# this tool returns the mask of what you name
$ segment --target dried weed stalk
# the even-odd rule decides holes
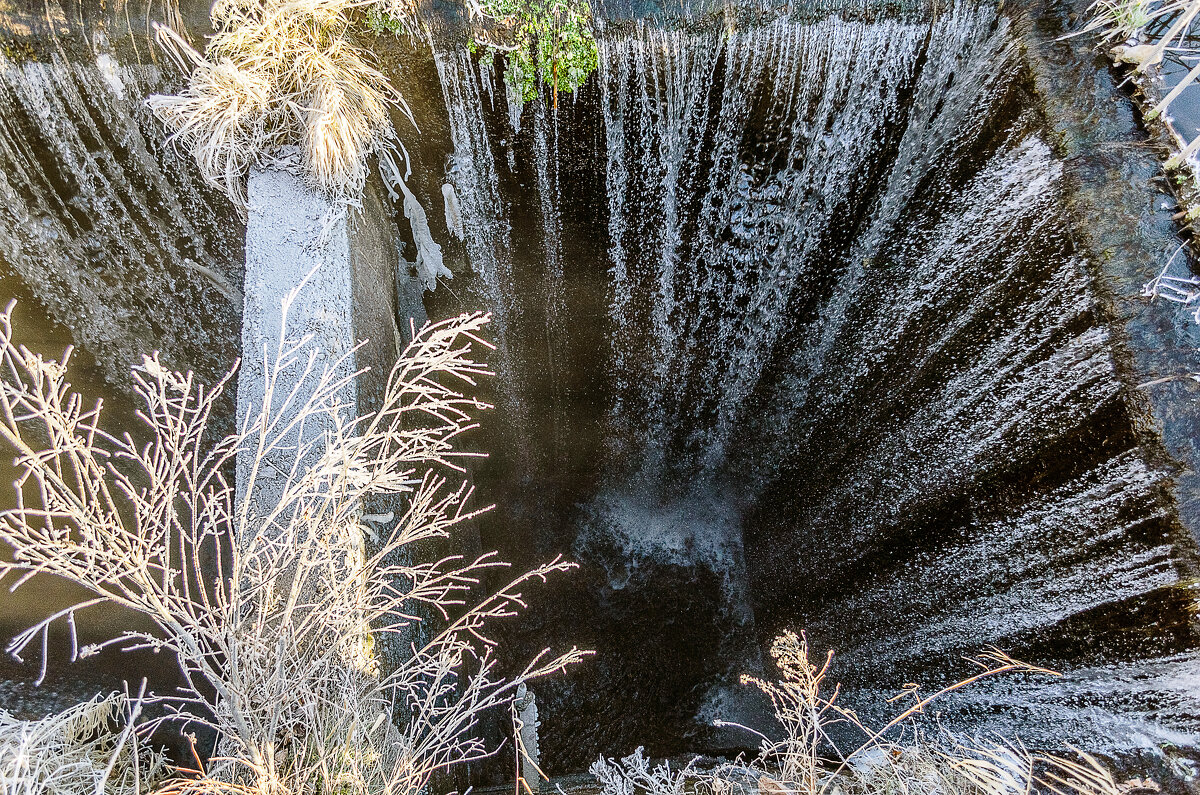
[[[52,574],[86,587],[94,596],[37,624],[11,642],[15,654],[46,635],[52,623],[99,604],[119,605],[152,619],[157,632],[131,630],[78,654],[85,657],[109,644],[166,650],[176,655],[189,685],[181,693],[154,697],[189,720],[207,722],[219,733],[218,755],[203,769],[170,785],[175,793],[419,792],[436,770],[489,753],[473,731],[482,711],[509,703],[520,684],[577,662],[585,653],[541,654],[510,680],[498,676],[489,625],[523,608],[525,584],[573,567],[559,559],[526,573],[477,604],[471,596],[483,573],[505,566],[491,554],[471,559],[420,560],[414,544],[449,533],[472,515],[469,484],[448,485],[462,470],[457,440],[486,405],[467,394],[488,367],[475,357],[488,316],[474,313],[424,327],[391,374],[381,409],[361,417],[345,401],[350,360],[322,361],[310,338],[285,339],[265,359],[263,408],[230,436],[208,445],[208,420],[229,376],[208,390],[149,356],[135,373],[134,386],[143,403],[144,441],[103,431],[100,406],[88,409],[66,380],[66,363],[43,359],[12,340],[11,307],[0,315],[0,434],[16,452],[18,507],[0,514],[0,540],[12,546],[15,558],[0,568],[16,588],[36,574]],[[408,506],[368,553],[341,540],[361,537],[364,501],[373,495],[402,495]],[[365,627],[402,637],[410,652],[392,673],[381,676],[363,644]],[[420,643],[414,626],[431,610],[445,619]],[[227,479],[239,455],[250,460],[237,487]],[[250,508],[259,489],[277,495],[267,510]]]
[[[1155,790],[1154,782],[1133,782],[1139,786],[1117,784],[1100,761],[1079,751],[1079,761],[1026,751],[1019,743],[963,738],[944,733],[933,743],[917,730],[904,745],[889,737],[893,730],[909,723],[936,699],[987,677],[1008,673],[1055,674],[1047,669],[1016,660],[993,647],[969,660],[981,669],[976,674],[923,697],[914,684],[890,701],[908,699],[912,703],[879,729],[868,727],[853,711],[839,704],[840,686],[825,687],[833,652],[813,660],[805,635],[786,632],[775,639],[770,652],[782,675],[777,681],[743,675],[742,682],[757,687],[769,698],[783,733],[774,737],[739,724],[719,720],[714,723],[746,730],[760,737],[759,755],[746,764],[740,760],[708,770],[697,770],[695,763],[673,770],[666,763],[652,768],[640,750],[619,762],[602,758],[589,769],[606,795],[682,795],[688,791],[718,795],[1033,795],[1129,795],[1135,789]],[[849,725],[866,738],[848,754],[841,751],[831,735],[835,724]]]

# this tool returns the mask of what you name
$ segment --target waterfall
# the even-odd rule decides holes
[[[558,372],[563,356],[563,340],[566,309],[564,301],[564,274],[562,256],[560,210],[561,197],[557,164],[558,120],[556,111],[547,109],[546,103],[539,99],[532,103],[534,118],[534,164],[541,221],[544,256],[545,327],[544,331],[547,348],[545,359],[553,392],[552,420],[553,436],[552,454],[561,459],[565,442],[560,419],[563,396],[563,384]]]
[[[565,553],[581,568],[528,594],[531,610],[497,636],[507,660],[574,643],[600,653],[568,676],[536,682],[545,761],[558,773],[646,744],[652,757],[745,746],[748,736],[711,727],[717,717],[765,728],[736,675],[769,673],[759,652],[780,628],[805,629],[813,646],[837,650],[833,677],[865,718],[905,681],[941,686],[965,673],[959,657],[989,644],[1064,672],[1062,679],[995,680],[942,704],[946,725],[1020,734],[1028,743],[1122,750],[1157,742],[1195,743],[1200,727],[1195,545],[1178,518],[1171,463],[1131,380],[1133,354],[1160,345],[1181,368],[1192,361],[1154,316],[1130,331],[1107,295],[1122,289],[1084,226],[1125,214],[1079,219],[1078,163],[1051,122],[1040,69],[1062,76],[1001,11],[961,0],[948,4],[791,3],[794,15],[728,7],[720,19],[668,2],[689,19],[655,24],[627,18],[667,7],[611,3],[595,75],[574,99],[524,101],[493,66],[460,47],[436,46],[431,67],[403,45],[379,60],[414,75],[437,71],[442,102],[408,83],[423,135],[412,143],[418,186],[452,184],[467,235],[448,244],[448,263],[464,252],[470,269],[425,298],[433,318],[481,308],[493,312],[496,377],[478,388],[499,405],[463,443],[492,457],[471,462],[480,502],[497,506],[478,520],[482,544],[522,568]],[[0,56],[0,262],[117,382],[147,349],[210,382],[236,358],[243,227],[140,103],[177,79],[150,65],[126,65],[95,36],[43,63]],[[1098,169],[1131,169],[1129,150],[1110,149]],[[1142,252],[1146,214],[1128,250]]]
[[[461,213],[467,234],[464,241],[469,263],[478,280],[480,297],[493,316],[492,330],[497,350],[494,365],[501,370],[499,404],[514,432],[515,445],[523,451],[529,428],[527,408],[520,398],[520,377],[514,361],[510,339],[519,311],[513,273],[510,229],[484,113],[484,95],[491,107],[494,100],[495,78],[490,64],[481,64],[477,69],[470,52],[464,46],[444,51],[435,46],[433,54],[449,119],[453,152],[449,175],[461,204]]]
[[[959,658],[989,644],[1064,672],[1062,679],[993,681],[943,704],[946,725],[1016,732],[1032,745],[1068,742],[1107,751],[1159,742],[1194,743],[1200,727],[1195,545],[1178,518],[1171,462],[1130,379],[1132,353],[1160,344],[1182,367],[1190,354],[1148,319],[1132,335],[1107,296],[1117,281],[1094,251],[1079,211],[1075,169],[1036,80],[1048,56],[1028,50],[1001,11],[961,1],[945,5],[800,3],[791,17],[728,8],[719,21],[697,12],[678,24],[610,19],[599,44],[599,71],[574,99],[524,101],[491,63],[440,43],[432,54],[449,125],[438,100],[408,89],[424,133],[413,149],[421,185],[452,184],[465,229],[467,271],[426,298],[432,316],[491,310],[497,376],[478,388],[499,406],[464,443],[493,457],[471,461],[481,504],[497,503],[478,523],[482,543],[519,567],[567,553],[581,568],[529,595],[531,610],[497,637],[514,661],[549,646],[593,646],[600,654],[569,676],[536,683],[545,759],[557,773],[646,744],[653,756],[745,746],[747,736],[711,727],[714,717],[765,727],[735,675],[767,673],[759,651],[780,628],[806,629],[813,646],[838,650],[833,677],[865,718],[904,681],[940,686],[964,674]],[[0,60],[0,262],[117,382],[146,349],[210,382],[236,358],[243,227],[139,103],[146,93],[171,89],[172,75],[81,46],[77,63]],[[429,65],[407,51],[379,60],[418,75]],[[1127,150],[1110,149],[1102,167],[1127,166]]]
[[[101,366],[108,381],[125,388],[131,367],[154,349],[173,367],[196,370],[210,384],[224,374],[237,358],[237,318],[241,310],[242,228],[227,202],[202,183],[190,161],[163,146],[164,130],[141,103],[146,94],[167,89],[170,80],[156,66],[120,64],[104,53],[95,63],[13,61],[0,55],[0,139],[0,266],[20,279]]]
[[[156,349],[170,369],[195,372],[199,382],[214,384],[238,358],[244,227],[227,201],[198,177],[191,159],[164,146],[165,130],[142,104],[147,93],[171,89],[173,74],[154,65],[124,63],[112,54],[81,48],[86,56],[67,62],[56,47],[37,61],[8,57],[21,51],[21,11],[5,11],[9,41],[0,57],[0,276],[8,299],[18,297],[16,332],[19,343],[58,359],[65,344],[75,347],[67,377],[87,408],[103,397],[105,429],[114,434],[145,427],[133,413],[144,406],[130,402],[131,368]],[[183,684],[174,658],[148,652],[111,652],[72,666],[69,648],[52,635],[47,684],[32,687],[39,670],[6,660],[0,668],[0,701],[10,713],[41,716],[120,687],[123,679],[149,678],[150,688],[168,692]],[[75,587],[51,575],[39,575],[21,589],[0,598],[0,635],[9,638],[79,598]],[[118,635],[139,618],[123,608],[97,607],[79,628],[83,644]],[[234,428],[232,388],[213,417],[213,429],[221,434]],[[10,483],[0,495],[5,510],[17,505]]]
[[[605,120],[609,130],[610,226],[614,280],[612,308],[622,401],[636,414],[649,413],[657,434],[651,450],[658,467],[665,446],[681,450],[703,470],[720,466],[742,411],[776,345],[796,322],[791,308],[816,295],[812,285],[842,267],[853,280],[853,260],[827,245],[842,245],[846,226],[870,199],[873,161],[887,157],[897,123],[912,102],[906,135],[925,148],[900,155],[874,215],[874,225],[883,230],[905,205],[905,195],[936,161],[938,139],[953,124],[969,126],[987,111],[987,95],[1004,80],[959,80],[959,93],[942,106],[937,70],[954,61],[926,51],[926,43],[983,64],[983,56],[995,57],[999,76],[1008,60],[1002,32],[991,33],[973,14],[944,16],[936,28],[893,21],[867,25],[832,18],[811,26],[786,21],[722,38],[641,27],[631,36],[605,43],[602,54]],[[911,98],[914,67],[921,56],[930,60]],[[954,110],[975,102],[977,119]],[[861,257],[873,257],[872,244],[863,240]]]
[[[548,693],[546,723],[599,745],[652,735],[721,743],[694,723],[733,703],[732,673],[758,667],[757,645],[781,627],[808,628],[813,642],[839,650],[837,675],[871,696],[919,676],[945,682],[959,656],[991,643],[1065,670],[1061,686],[1029,682],[987,690],[1027,737],[1085,742],[1086,714],[1103,715],[1111,748],[1200,732],[1200,704],[1167,681],[1199,664],[1184,640],[1121,645],[1143,608],[1184,623],[1186,582],[1196,569],[1194,545],[1174,519],[1169,474],[1117,366],[1123,344],[1110,326],[1092,265],[1075,247],[1070,191],[1008,20],[990,9],[959,3],[929,18],[833,16],[716,31],[628,22],[600,41],[595,158],[604,189],[590,230],[607,257],[601,274],[565,256],[567,203],[589,199],[562,179],[566,134],[542,102],[533,103],[513,179],[536,196],[542,257],[480,289],[512,303],[504,310],[546,318],[546,331],[508,339],[529,380],[512,386],[516,400],[557,425],[538,445],[597,439],[598,453],[563,470],[550,455],[530,480],[542,484],[526,513],[512,512],[503,532],[510,543],[545,549],[567,544],[585,572],[556,608],[567,624],[602,627],[613,663],[599,661],[588,682],[611,697],[617,685],[675,693],[670,720],[634,702],[580,702],[582,687],[563,688],[573,714],[623,709],[617,728],[569,723]],[[1173,722],[1159,731],[1112,696],[1141,655],[1161,670]],[[627,627],[663,611],[662,600],[691,593],[703,618],[670,640],[632,641]],[[660,670],[662,654],[712,656],[687,672]],[[957,712],[987,722],[986,700],[962,699]],[[597,326],[605,335],[598,350],[584,343]],[[483,164],[492,163],[485,139],[475,139]],[[573,746],[546,748],[570,760]]]
[[[465,240],[471,267],[478,275],[500,329],[513,309],[513,297],[511,293],[512,271],[508,222],[505,218],[497,173],[483,113],[483,98],[471,55],[464,47],[448,51],[434,50],[434,57],[450,122],[451,138],[454,150],[450,176],[457,190],[466,227],[472,232]],[[491,86],[490,71],[487,85]]]
[[[844,655],[838,673],[853,682],[898,682],[987,643],[1031,647],[1100,611],[1139,599],[1168,600],[1190,566],[1186,536],[1172,526],[1163,499],[1170,475],[1130,429],[1111,339],[1086,262],[1072,252],[1061,170],[1019,85],[1020,65],[1006,19],[960,3],[931,23],[829,19],[803,24],[787,20],[721,37],[638,26],[601,47],[602,107],[607,128],[614,433],[641,429],[641,477],[733,484],[744,513],[724,526],[739,532],[757,625],[802,627]],[[1118,744],[1154,734],[1147,721],[1113,720],[1125,732]],[[1165,732],[1200,730],[1196,698],[1177,711],[1188,718]],[[1122,705],[1098,696],[1079,708],[1120,716]],[[1067,657],[1068,683],[1099,674]],[[1050,689],[1029,685],[1024,697],[1045,700]],[[1185,656],[1171,670],[1197,664]]]
[[[601,43],[599,78],[606,131],[612,292],[610,313],[616,326],[625,333],[642,320],[633,303],[646,299],[633,291],[640,275],[629,271],[628,253],[640,249],[658,256],[656,276],[651,277],[649,332],[654,341],[649,347],[634,347],[641,334],[621,334],[613,349],[617,407],[625,408],[640,383],[649,387],[654,433],[662,434],[661,404],[675,363],[677,329],[674,324],[676,271],[682,239],[678,195],[685,182],[695,179],[709,117],[708,101],[721,40],[715,36],[692,37],[678,32],[640,26],[637,36]],[[650,373],[637,373],[635,362],[650,360]],[[647,196],[652,206],[638,206],[634,196]],[[628,408],[639,415],[645,410],[637,400]],[[631,173],[627,158],[635,165]]]

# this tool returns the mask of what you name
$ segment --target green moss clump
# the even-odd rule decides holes
[[[469,45],[472,52],[479,53],[488,60],[501,53],[506,60],[505,79],[527,103],[536,98],[542,85],[549,88],[556,104],[559,91],[576,92],[598,67],[598,48],[593,29],[593,14],[589,0],[465,0],[473,23]],[[413,34],[420,25],[416,3],[405,0],[379,0],[366,8],[365,24],[373,33]]]
[[[373,5],[366,9],[365,20],[368,28],[377,35],[387,32],[398,36],[408,30],[404,20],[378,5]]]

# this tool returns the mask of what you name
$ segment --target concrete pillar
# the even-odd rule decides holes
[[[239,421],[260,411],[264,400],[264,352],[274,362],[284,332],[282,306],[286,295],[303,282],[287,313],[286,335],[291,340],[310,333],[319,356],[310,379],[315,382],[325,366],[348,354],[360,340],[368,341],[339,367],[339,376],[370,368],[347,387],[344,402],[362,414],[376,411],[384,398],[388,377],[404,345],[410,340],[410,317],[418,329],[426,320],[419,287],[412,290],[407,269],[399,268],[398,235],[378,185],[369,184],[360,209],[340,207],[305,185],[294,162],[252,172],[249,178],[243,321],[242,330],[243,359],[238,378],[237,403]],[[250,499],[250,511],[262,515],[278,504],[294,456],[285,450],[276,466],[262,469],[251,494],[246,495],[250,458],[244,455],[237,461],[237,496]],[[387,638],[371,655],[386,672],[394,666],[403,644]],[[361,507],[364,514],[402,514],[403,500],[380,497]],[[273,400],[277,414],[287,392],[296,386],[297,373],[277,386]],[[368,544],[359,532],[341,542],[354,554],[363,554]],[[302,431],[306,440],[320,435],[326,428],[311,424]],[[369,658],[362,663],[376,667]]]
[[[287,334],[291,339],[309,333],[320,356],[316,370],[346,354],[359,340],[368,340],[341,368],[341,374],[370,368],[348,387],[347,402],[363,413],[375,411],[381,403],[390,371],[409,338],[408,317],[419,327],[426,320],[419,291],[406,290],[404,307],[397,306],[397,233],[375,184],[368,186],[361,209],[341,208],[305,185],[293,166],[285,166],[252,172],[249,178],[241,368],[238,379],[238,419],[262,409],[264,352],[273,360],[282,334],[282,301],[303,280],[304,284],[287,314]],[[262,481],[250,499],[269,506],[278,492]],[[247,461],[238,460],[238,495],[244,494]],[[276,406],[283,399],[277,391]],[[295,382],[280,385],[289,389]]]
[[[266,171],[253,171],[249,177],[241,367],[238,378],[237,403],[238,423],[261,410],[264,400],[264,362],[276,360],[284,331],[282,311],[285,298],[300,282],[306,282],[288,309],[286,335],[291,340],[310,333],[319,356],[315,369],[316,373],[352,349],[355,338],[350,240],[345,213],[305,186],[298,175],[281,167]],[[276,466],[266,468],[256,480],[254,492],[249,495],[252,510],[268,511],[276,504],[291,462],[280,460]],[[237,490],[239,501],[245,497],[251,460],[244,454],[237,461]],[[280,383],[273,400],[276,413],[295,381]],[[339,376],[353,372],[355,362],[351,358],[340,369]],[[305,428],[305,436],[311,439],[324,428]],[[353,406],[356,394],[346,395]]]

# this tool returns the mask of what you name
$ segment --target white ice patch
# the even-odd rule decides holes
[[[457,194],[453,185],[449,183],[443,183],[442,190],[446,225],[449,232],[459,240],[464,240],[465,232],[462,216]]]
[[[425,211],[416,197],[408,188],[393,157],[385,153],[379,160],[380,171],[392,199],[400,198],[392,188],[399,188],[403,196],[403,208],[405,216],[409,221],[417,252],[415,265],[419,282],[426,291],[433,291],[436,287],[438,276],[453,279],[453,273],[444,265],[441,247],[432,237]]]
[[[511,130],[514,137],[520,132],[521,126],[521,119],[523,112],[524,104],[524,99],[519,88],[515,87],[505,79],[505,94],[507,105],[509,121]]]
[[[102,78],[118,99],[125,99],[125,86],[118,72],[118,65],[114,58],[107,53],[102,53],[96,57],[96,65]]]

